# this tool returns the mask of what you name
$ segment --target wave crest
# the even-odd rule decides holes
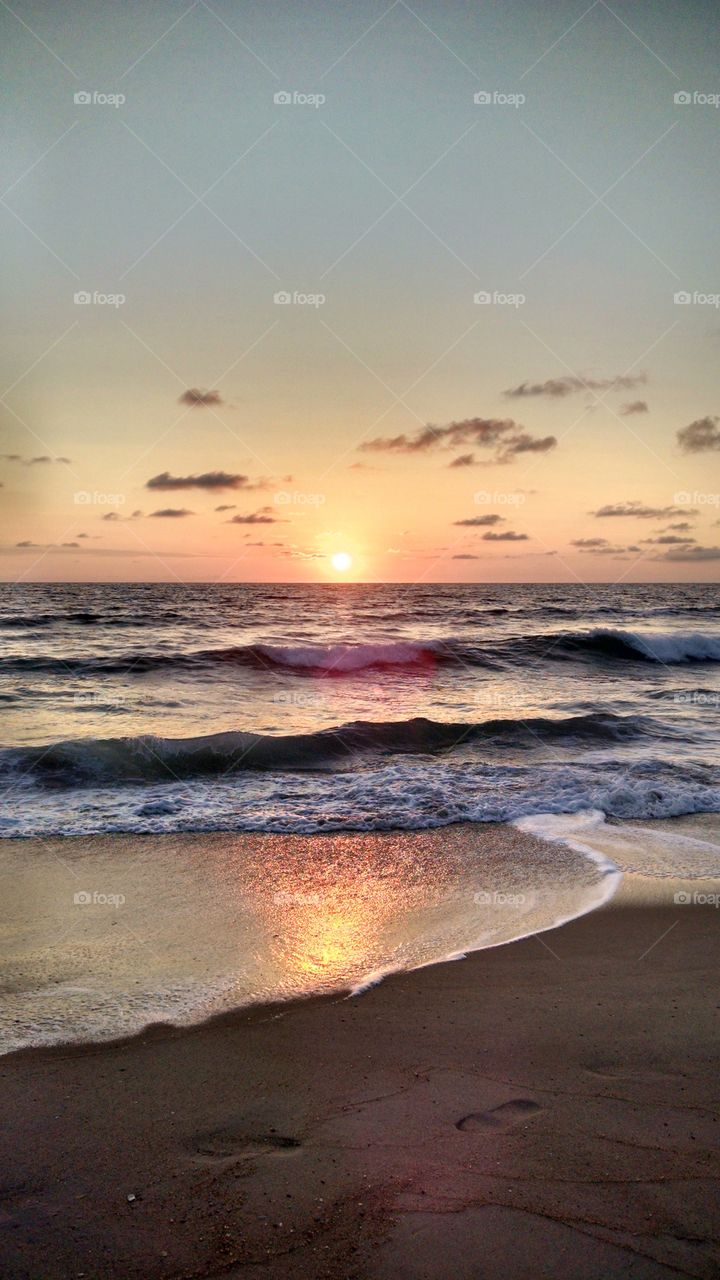
[[[34,748],[10,748],[0,751],[0,777],[19,778],[52,787],[168,781],[250,770],[316,770],[340,768],[366,755],[425,754],[454,751],[474,743],[501,750],[533,749],[544,743],[604,745],[645,736],[666,736],[668,732],[650,718],[599,713],[561,718],[497,719],[478,723],[448,723],[419,718],[393,722],[360,721],[310,733],[272,736],[236,731],[197,737],[173,739],[151,735],[123,738],[69,740]]]

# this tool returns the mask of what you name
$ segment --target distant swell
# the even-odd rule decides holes
[[[149,735],[139,737],[71,740],[32,748],[10,748],[0,751],[0,778],[31,780],[45,786],[73,786],[168,781],[248,770],[308,770],[340,767],[365,755],[428,754],[479,744],[495,749],[532,749],[544,743],[561,745],[584,744],[603,745],[646,737],[664,737],[662,726],[647,718],[606,714],[591,714],[557,719],[539,717],[526,720],[498,719],[481,723],[444,723],[422,718],[393,722],[370,722],[360,721],[313,733],[276,736],[231,731],[202,737],[173,739]]]
[[[32,629],[44,627],[62,627],[67,625],[78,626],[155,628],[158,622],[155,618],[146,614],[124,615],[77,610],[72,612],[21,614],[0,616],[0,629]],[[162,615],[162,623],[186,621],[181,613],[164,609]]]

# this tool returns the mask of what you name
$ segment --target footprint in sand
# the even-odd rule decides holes
[[[529,1099],[517,1098],[484,1112],[470,1113],[456,1122],[456,1128],[461,1131],[477,1129],[500,1128],[510,1128],[543,1109],[540,1105]]]
[[[275,1133],[249,1133],[238,1126],[227,1126],[220,1128],[195,1134],[189,1141],[188,1146],[194,1154],[217,1160],[242,1157],[249,1157],[294,1150],[301,1146],[300,1139]]]

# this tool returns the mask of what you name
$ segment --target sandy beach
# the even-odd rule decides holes
[[[0,0],[7,175],[2,184],[7,325],[0,368],[0,1280],[720,1280],[720,471],[720,397],[711,359],[720,331],[717,255],[720,2],[280,0],[245,5],[223,0]]]
[[[716,1072],[718,912],[709,904],[676,904],[679,882],[627,877],[612,904],[548,933],[388,979],[358,998],[326,997],[227,1014],[190,1030],[156,1026],[139,1036],[110,1044],[23,1051],[1,1059],[1,1267],[11,1280],[217,1276],[427,1280],[534,1276],[557,1280],[717,1276],[720,1266],[718,1089]],[[689,892],[712,892],[718,884],[694,881]]]

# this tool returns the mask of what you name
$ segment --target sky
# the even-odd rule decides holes
[[[715,581],[720,567],[720,277],[716,229],[720,183],[716,5],[705,2],[471,4],[460,0],[232,3],[227,0],[13,2],[0,8],[6,159],[0,206],[7,324],[0,362],[0,576],[3,581]]]

